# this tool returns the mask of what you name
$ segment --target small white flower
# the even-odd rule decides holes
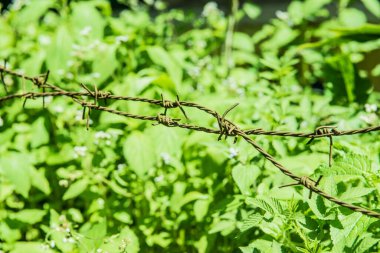
[[[110,139],[111,137],[111,135],[110,134],[103,131],[99,131],[95,133],[95,138],[98,139]]]
[[[53,98],[53,96],[46,96],[45,99],[45,104],[48,104],[52,102]]]
[[[65,237],[62,239],[63,243],[67,243],[68,242],[68,238]]]
[[[77,121],[81,121],[82,120],[82,116],[83,112],[82,110],[78,110],[76,111],[75,120]]]
[[[47,251],[49,248],[50,247],[46,244],[42,244],[41,246],[42,250]],[[4,253],[4,252],[0,250],[0,253]]]
[[[82,49],[82,47],[81,46],[77,44],[73,44],[72,47],[73,50],[77,51],[81,51]]]
[[[197,41],[196,46],[203,49],[204,48],[206,48],[207,44],[208,43],[204,40],[199,40],[201,41]]]
[[[198,77],[200,74],[200,68],[198,67],[195,67],[191,68],[188,72],[188,74],[192,77]]]
[[[160,154],[160,156],[162,159],[164,163],[165,164],[169,164],[171,159],[170,154],[169,154],[165,152],[164,152]]]
[[[101,74],[97,72],[95,72],[91,74],[91,77],[95,79],[96,79],[100,78]]]
[[[163,181],[164,177],[165,176],[161,175],[159,176],[154,178],[154,182],[158,183],[159,182]]]
[[[231,147],[230,149],[229,147],[229,158],[231,159],[237,156],[238,156],[239,152],[239,150],[235,148]]]
[[[102,253],[102,249],[99,248],[95,251],[98,253]]]
[[[368,124],[374,124],[377,120],[378,118],[376,114],[375,113],[371,113],[367,115],[361,115],[360,118],[362,120]]]
[[[369,113],[376,112],[377,110],[378,109],[376,104],[365,104],[365,111]]]
[[[54,105],[53,109],[55,112],[60,113],[64,112],[64,107],[59,105],[55,106]]]
[[[38,38],[39,43],[42,45],[49,45],[51,42],[51,40],[49,36],[44,35],[40,35]]]
[[[80,31],[80,35],[84,36],[88,36],[91,32],[92,31],[92,27],[91,26],[87,26],[85,27]]]
[[[54,240],[53,239],[50,243],[50,247],[53,248],[55,248],[56,245]]]
[[[74,74],[70,72],[69,72],[66,74],[66,78],[70,80],[74,79]]]
[[[85,146],[75,146],[74,149],[75,155],[74,153],[75,158],[82,157],[84,157],[85,156],[87,151],[87,147]]]
[[[62,69],[58,69],[57,72],[58,75],[62,75],[61,76],[65,74],[65,71]]]
[[[289,18],[289,14],[285,11],[277,10],[275,13],[276,17],[279,19],[284,20],[288,20]]]
[[[218,7],[216,2],[208,2],[204,7],[202,12],[202,16],[206,17],[211,15],[212,14],[216,12],[218,12]]]
[[[66,64],[68,67],[72,67],[75,63],[76,62],[72,60],[68,60]]]
[[[60,180],[58,181],[60,182],[58,182],[61,187],[63,187],[67,188],[69,184],[68,180],[64,179]]]
[[[4,122],[2,118],[1,117],[0,115],[0,126],[1,128],[4,124]]]
[[[115,37],[115,40],[118,44],[123,42],[127,42],[129,39],[130,38],[126,35],[124,36],[119,36]]]
[[[105,203],[104,199],[100,198],[98,199],[97,200],[97,204],[102,207],[103,207]]]
[[[118,164],[117,166],[117,170],[118,172],[122,172],[126,167],[126,165],[124,164]]]

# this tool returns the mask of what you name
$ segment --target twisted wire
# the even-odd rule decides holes
[[[5,73],[31,81],[39,88],[47,88],[53,90],[49,92],[30,92],[19,94],[13,94],[0,97],[0,102],[18,98],[33,98],[51,96],[67,96],[72,98],[74,102],[80,104],[83,108],[83,115],[85,115],[85,109],[88,108],[87,121],[87,128],[91,109],[102,111],[135,119],[152,121],[157,122],[152,125],[160,124],[170,127],[178,127],[190,130],[200,131],[219,135],[218,140],[224,137],[233,136],[236,142],[237,137],[241,137],[246,141],[285,175],[296,181],[296,183],[288,185],[301,185],[313,192],[336,204],[375,218],[380,218],[380,213],[375,212],[362,207],[353,205],[340,200],[328,194],[317,187],[321,177],[316,182],[306,176],[297,176],[279,162],[271,155],[259,146],[249,135],[271,135],[282,136],[303,137],[310,138],[310,142],[315,138],[326,137],[330,137],[330,157],[331,159],[332,136],[350,135],[355,134],[366,133],[380,130],[380,126],[344,131],[339,131],[330,126],[322,126],[318,128],[312,133],[297,133],[282,131],[265,131],[261,129],[242,130],[234,123],[224,118],[228,113],[238,105],[236,104],[228,109],[221,115],[213,110],[193,102],[180,102],[178,96],[176,101],[163,100],[163,95],[161,100],[113,95],[107,92],[102,92],[97,90],[96,85],[94,91],[90,90],[86,85],[81,85],[85,90],[85,92],[78,92],[66,91],[61,88],[47,82],[49,71],[43,78],[39,77],[36,78],[24,75],[0,66],[0,72],[2,76]],[[109,107],[98,105],[98,99],[124,100],[149,103],[165,108],[165,112],[156,116],[151,116],[137,115],[109,108]],[[179,123],[180,119],[169,118],[166,114],[166,110],[170,109],[179,107],[186,118],[188,118],[182,107],[193,107],[212,115],[218,122],[219,129],[215,129],[184,123]],[[79,98],[85,96],[94,98],[94,103],[83,100]]]

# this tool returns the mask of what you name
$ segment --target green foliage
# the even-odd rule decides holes
[[[86,130],[80,106],[64,97],[46,100],[45,110],[40,99],[28,100],[24,110],[21,101],[6,102],[0,108],[0,251],[9,252],[194,252],[377,252],[380,239],[379,221],[335,205],[314,194],[308,199],[309,192],[301,187],[277,188],[290,181],[242,140],[216,142],[216,136],[159,126],[102,112],[91,112],[90,130]],[[0,19],[0,59],[8,59],[8,67],[30,75],[37,75],[50,70],[49,81],[68,89],[80,90],[79,82],[119,95],[136,96],[171,99],[178,93],[182,100],[195,101],[222,112],[236,102],[241,104],[228,116],[244,128],[257,128],[309,132],[321,125],[336,125],[340,129],[352,129],[379,124],[379,94],[372,91],[375,78],[380,74],[378,63],[365,65],[380,49],[380,4],[374,0],[361,0],[368,13],[357,8],[355,1],[292,1],[285,12],[276,12],[277,17],[253,32],[233,31],[231,49],[225,46],[228,18],[213,2],[209,2],[200,15],[182,10],[167,10],[161,1],[127,1],[129,8],[114,14],[108,1],[17,1],[2,12]],[[334,138],[334,166],[328,167],[328,139],[318,139],[308,146],[305,139],[267,136],[256,136],[254,140],[297,175],[323,176],[320,186],[322,190],[345,201],[377,210],[380,190],[378,133]],[[144,104],[118,101],[107,105],[112,108],[144,115],[156,115],[162,111]],[[246,2],[235,15],[236,22],[253,24],[261,12],[258,6]],[[5,75],[3,80],[11,93],[38,89],[31,84]],[[205,115],[188,109],[189,121],[206,126],[217,126]],[[178,107],[167,112],[173,117],[183,117]],[[225,52],[231,52],[231,59],[225,60]]]

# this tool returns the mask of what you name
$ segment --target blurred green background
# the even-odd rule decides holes
[[[168,128],[103,112],[92,111],[89,131],[82,117],[82,107],[67,97],[45,98],[46,108],[42,108],[42,99],[28,99],[24,109],[22,100],[4,101],[0,107],[0,252],[318,252],[379,252],[380,221],[335,205],[314,194],[310,200],[307,191],[299,187],[277,188],[291,181],[242,139],[233,145],[233,138],[217,142],[217,136],[180,129]],[[161,99],[175,99],[176,93],[183,100],[196,102],[222,113],[236,102],[241,103],[227,117],[244,129],[261,128],[267,130],[311,132],[320,125],[333,125],[343,130],[379,125],[379,94],[376,90],[380,74],[379,50],[380,46],[380,4],[377,0],[269,1],[107,1],[101,0],[79,1],[27,0],[2,3],[0,22],[0,61],[7,60],[7,68],[29,76],[37,76],[50,71],[49,81],[66,90],[81,91],[80,83],[119,95]],[[298,176],[323,177],[320,186],[324,191],[345,201],[375,210],[379,210],[379,151],[378,132],[334,138],[334,164],[328,168],[328,139],[320,139],[307,146],[306,139],[270,136],[253,136],[254,140]],[[140,103],[120,101],[107,101],[110,108],[135,114],[156,116],[163,108]],[[10,93],[41,91],[30,82],[5,74],[0,96],[5,96],[4,84]],[[185,109],[191,124],[217,128],[216,120],[196,110]],[[180,109],[170,109],[168,115],[185,121]]]

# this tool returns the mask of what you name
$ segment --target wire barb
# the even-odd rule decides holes
[[[332,138],[334,134],[338,134],[341,133],[337,130],[335,129],[338,127],[334,126],[320,126],[315,129],[314,134],[306,144],[307,145],[308,145],[314,140],[316,136],[324,136],[329,137],[329,167],[333,166],[332,165],[332,161],[333,145],[333,138]]]
[[[187,115],[180,102],[180,101],[178,93],[176,96],[176,100],[174,101],[165,100],[162,93],[161,94],[161,106],[165,108],[163,115],[166,115],[167,111],[167,109],[179,107],[179,108],[184,116],[188,121],[189,118],[187,116]]]
[[[222,117],[221,118],[219,114],[217,114],[217,120],[220,130],[220,135],[218,136],[218,140],[219,142],[224,134],[225,138],[226,140],[228,136],[235,136],[234,141],[235,144],[237,141],[237,131],[240,130],[235,124],[230,121],[226,120],[225,117],[228,113],[236,107],[240,103],[236,103],[228,109],[223,113]]]
[[[298,182],[293,183],[284,185],[279,187],[279,188],[283,188],[292,186],[296,186],[301,185],[309,189],[310,190],[309,195],[309,199],[311,199],[312,195],[312,189],[318,186],[323,176],[319,176],[319,177],[316,182],[312,179],[306,176],[303,176],[299,178]]]
[[[163,114],[158,114],[156,118],[157,122],[152,124],[154,126],[161,124],[170,127],[177,126],[177,122],[181,120],[180,119],[172,118]]]

